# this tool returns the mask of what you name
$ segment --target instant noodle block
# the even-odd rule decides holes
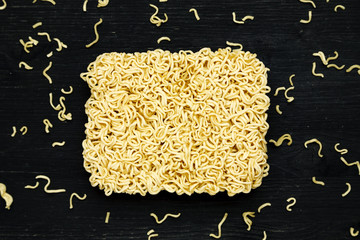
[[[84,169],[91,174],[89,181],[93,187],[99,187],[108,195],[114,193],[142,194],[156,194],[163,190],[179,194],[207,193],[211,195],[225,191],[230,196],[243,192],[247,193],[261,185],[263,177],[268,176],[267,151],[265,136],[269,127],[266,112],[270,103],[268,95],[270,88],[267,84],[267,69],[255,54],[228,47],[214,52],[207,47],[197,52],[185,51],[173,53],[159,49],[141,53],[104,53],[88,66],[87,72],[81,74],[81,78],[87,82],[92,94],[84,106],[89,121],[85,124],[86,138],[83,142]]]

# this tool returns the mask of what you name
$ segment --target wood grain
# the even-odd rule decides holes
[[[341,56],[334,63],[348,66],[360,63],[360,1],[350,0],[343,3],[345,11],[333,12],[337,1],[316,1],[317,9],[312,9],[311,5],[289,0],[226,1],[184,0],[161,3],[154,1],[110,1],[108,7],[97,9],[97,1],[89,1],[87,13],[82,12],[82,1],[58,0],[56,6],[40,1],[34,4],[30,1],[14,0],[8,2],[8,7],[0,13],[0,182],[6,183],[8,191],[15,199],[10,211],[4,210],[4,203],[0,201],[0,239],[147,239],[146,231],[154,228],[160,239],[210,239],[209,234],[217,232],[217,225],[226,211],[229,215],[222,228],[222,239],[262,239],[264,229],[270,239],[316,240],[321,239],[351,239],[348,228],[360,229],[360,180],[356,167],[346,167],[332,147],[338,142],[350,150],[345,159],[352,161],[359,160],[360,111],[360,77],[355,71],[348,73],[323,66],[318,58],[311,57],[313,52],[322,51],[329,57],[337,50]],[[226,194],[182,196],[166,193],[147,197],[122,195],[104,196],[103,192],[90,186],[87,175],[82,166],[82,142],[86,117],[83,106],[89,95],[89,89],[79,76],[96,56],[104,52],[132,52],[160,48],[176,51],[183,49],[198,50],[203,47],[210,47],[214,50],[225,46],[226,41],[241,42],[246,50],[257,53],[259,58],[270,68],[269,83],[272,89],[289,85],[288,77],[295,72],[293,95],[296,101],[288,104],[284,98],[270,95],[272,103],[269,112],[270,129],[266,139],[276,139],[284,133],[290,133],[294,141],[293,146],[268,147],[271,169],[262,186],[249,194],[242,194],[229,198]],[[48,93],[52,91],[57,100],[61,94],[60,89],[74,86],[74,93],[66,97],[66,106],[73,116],[73,121],[61,122],[57,120],[57,113],[48,105]],[[66,194],[45,194],[41,188],[34,190],[24,189],[24,185],[36,183],[34,177],[39,174],[49,175],[53,188],[67,188]],[[263,202],[272,202],[272,207],[265,209],[253,219],[252,231],[248,232],[241,216],[243,211],[255,211]],[[148,3],[159,5],[160,14],[167,12],[170,20],[159,28],[148,22],[153,10]],[[56,42],[48,43],[45,37],[35,36],[40,29],[68,44],[68,49],[56,53]],[[182,213],[180,219],[170,219],[158,226],[150,215],[152,211],[161,216],[167,212]],[[25,40],[29,35],[41,41],[28,55],[23,51],[18,39]],[[318,158],[316,145],[305,149],[302,143],[316,136],[323,144],[324,159]],[[54,50],[53,66],[49,72],[54,84],[50,85],[41,73],[49,61],[45,54]],[[101,18],[105,21],[99,27],[100,41],[88,50],[84,47],[94,39],[93,25]],[[73,210],[69,210],[68,200],[72,192],[89,195],[86,200],[75,202]],[[239,26],[231,21],[233,10],[238,16],[253,15],[255,19]],[[24,125],[30,129],[25,136],[10,137],[13,124],[19,128]],[[50,134],[45,134],[42,121],[46,117],[55,125]],[[292,196],[298,200],[291,213],[286,211],[286,199]],[[317,61],[317,71],[324,73],[324,79],[311,76],[312,61]],[[18,68],[19,61],[25,61],[34,66],[33,72]],[[299,19],[305,19],[309,10],[314,11],[311,24],[301,24]],[[346,189],[345,182],[350,182],[353,189],[346,198],[340,196]],[[323,187],[311,183],[313,175],[327,184]],[[66,141],[65,147],[51,148],[53,141]],[[171,42],[155,43],[160,36],[170,36]],[[201,21],[196,21],[194,15],[187,10],[197,8]],[[30,26],[41,20],[44,25],[35,30]],[[109,224],[104,223],[107,210],[111,212]],[[280,105],[283,115],[275,113],[276,104]]]

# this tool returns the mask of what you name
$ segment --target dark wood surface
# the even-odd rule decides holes
[[[346,167],[339,159],[340,155],[332,148],[337,141],[350,150],[345,157],[348,161],[359,161],[360,149],[360,76],[354,71],[350,73],[327,68],[311,54],[320,50],[329,56],[338,50],[340,57],[333,63],[349,65],[360,64],[360,4],[358,0],[336,1],[316,0],[317,9],[295,0],[221,1],[169,1],[165,3],[154,1],[111,1],[107,8],[96,8],[97,1],[89,1],[87,13],[82,12],[82,1],[58,0],[56,6],[39,1],[8,0],[8,7],[0,13],[0,182],[5,183],[14,200],[10,211],[4,209],[5,204],[0,198],[0,239],[147,239],[146,231],[154,228],[160,239],[211,239],[208,234],[217,232],[217,225],[226,211],[229,215],[222,228],[222,239],[262,239],[264,229],[270,239],[328,239],[352,239],[348,228],[360,229],[360,178],[356,167]],[[78,76],[96,56],[104,52],[130,52],[161,48],[176,51],[183,49],[198,50],[203,47],[224,48],[226,40],[243,43],[245,50],[253,52],[270,68],[269,84],[273,90],[280,86],[288,86],[288,77],[295,72],[293,95],[296,101],[288,104],[283,97],[273,97],[272,90],[269,117],[270,128],[267,137],[276,139],[284,133],[290,133],[294,141],[293,146],[268,147],[270,175],[264,179],[263,185],[250,193],[229,197],[225,194],[182,196],[163,192],[156,196],[133,196],[122,194],[106,197],[102,191],[91,187],[88,180],[89,175],[82,167],[82,145],[86,117],[83,106],[90,94],[86,84]],[[70,84],[74,87],[74,93],[66,97],[66,106],[73,116],[73,121],[59,122],[56,111],[49,106],[48,94],[53,91],[55,99],[61,96],[60,88],[67,89]],[[23,189],[25,185],[35,183],[34,177],[39,174],[49,175],[53,188],[67,188],[65,194],[45,194],[41,188],[34,190]],[[248,232],[241,216],[243,211],[255,211],[260,204],[270,201],[273,207],[265,209],[253,219],[252,229]],[[160,14],[167,12],[170,20],[158,28],[148,21],[154,11],[148,3],[159,5]],[[65,42],[69,48],[59,52],[55,52],[56,42],[48,43],[45,37],[36,36],[37,31],[46,31]],[[152,211],[161,216],[167,212],[182,213],[180,219],[170,219],[158,226],[149,215]],[[27,55],[18,40],[29,36],[37,39],[41,42]],[[45,55],[54,50],[53,66],[49,72],[54,84],[50,85],[41,73],[49,61]],[[303,143],[314,136],[324,144],[324,159],[317,156],[317,145],[311,145],[305,150]],[[94,39],[93,25],[102,17],[104,22],[99,27],[100,41],[89,50],[84,47]],[[239,26],[231,21],[233,10],[240,16],[255,15],[255,20]],[[69,210],[68,198],[72,192],[89,195],[85,201],[74,201],[74,210]],[[10,137],[13,125],[20,127],[25,125],[30,129],[25,136]],[[311,73],[312,61],[317,61],[318,71],[326,74],[324,79],[314,77]],[[50,134],[45,134],[42,121],[48,117],[54,125]],[[291,213],[285,210],[289,196],[298,200]],[[35,67],[33,71],[18,69],[18,63],[23,60]],[[314,11],[311,24],[301,24],[299,19],[307,19],[308,10]],[[325,188],[311,183],[312,175],[326,182]],[[351,183],[353,189],[346,198],[340,196],[346,189],[345,181]],[[51,142],[66,140],[65,147],[51,148]],[[201,20],[197,21],[188,10],[193,7],[198,10]],[[160,36],[169,36],[172,42],[155,43]],[[336,4],[343,4],[347,9],[336,13],[333,9]],[[284,115],[275,113],[275,104],[279,103]],[[109,225],[103,222],[107,211],[111,212]],[[34,30],[31,26],[41,20],[44,26]]]

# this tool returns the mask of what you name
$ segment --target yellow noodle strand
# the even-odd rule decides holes
[[[212,234],[208,235],[211,237],[218,239],[221,237],[221,227],[222,225],[225,221],[228,215],[228,213],[225,213],[221,221],[219,222],[218,227],[218,235]]]
[[[286,208],[287,211],[292,211],[292,207],[296,204],[296,199],[293,197],[291,197],[287,199],[287,202],[291,202],[292,200],[292,203],[288,204]]]
[[[345,165],[350,166],[356,165],[358,169],[359,173],[360,176],[360,162],[358,161],[350,163],[349,163],[344,159],[346,158],[340,157],[341,160]]]
[[[38,22],[36,23],[31,27],[34,29],[38,27],[42,26],[42,22]]]
[[[23,136],[24,135],[27,133],[28,129],[26,126],[24,126],[20,129],[20,133],[21,131]]]
[[[331,57],[329,57],[325,60],[328,62],[334,60],[336,60],[337,59],[339,55],[337,51],[334,51],[335,56]]]
[[[356,231],[355,233],[355,229],[352,227],[350,227],[350,235],[353,237],[355,237],[359,235],[359,231]]]
[[[238,43],[234,43],[232,42],[226,41],[226,43],[228,46],[239,47],[240,52],[243,48],[242,44]]]
[[[323,156],[321,153],[322,148],[322,144],[321,143],[318,139],[314,138],[312,139],[311,139],[305,142],[304,144],[305,148],[309,148],[306,146],[311,143],[317,143],[319,145],[318,156],[322,158]]]
[[[62,87],[61,92],[64,94],[70,94],[74,91],[73,90],[72,86],[69,86],[70,90],[69,88],[69,91],[65,91]]]
[[[313,61],[312,74],[317,77],[321,77],[324,78],[324,74],[320,73],[317,73],[315,72],[316,68],[316,63],[314,62]]]
[[[262,240],[266,240],[267,238],[267,236],[266,231],[263,231],[264,236]]]
[[[311,22],[312,18],[312,11],[308,11],[308,19],[306,20],[301,19],[300,22],[301,23],[307,24]]]
[[[57,111],[61,109],[61,107],[59,103],[56,107],[53,103],[53,97],[52,93],[49,93],[49,101],[50,105],[53,109]]]
[[[152,229],[148,231],[147,234],[148,236],[156,231],[153,230],[155,229]]]
[[[347,187],[348,187],[347,191],[342,194],[342,197],[344,197],[348,195],[350,193],[351,189],[351,184],[350,183],[346,183]]]
[[[85,193],[83,197],[81,197],[76,193],[75,192],[71,194],[69,201],[69,209],[73,209],[73,205],[72,201],[74,196],[80,200],[85,200],[87,196]]]
[[[349,67],[346,71],[346,72],[350,72],[354,69],[356,68],[360,70],[360,65],[356,65],[358,64],[354,65],[353,65]]]
[[[345,10],[345,7],[342,5],[338,5],[336,6],[335,6],[334,10],[336,13],[339,8],[343,10]]]
[[[325,183],[323,181],[319,181],[315,179],[317,178],[314,176],[312,178],[313,183],[319,185],[325,186]]]
[[[266,207],[270,207],[272,205],[270,204],[272,203],[268,202],[266,203],[265,203],[260,206],[259,205],[258,212],[259,213],[260,213],[262,209]]]
[[[254,16],[246,15],[248,16],[243,17],[242,20],[244,22],[247,20],[254,20]]]
[[[275,107],[277,113],[281,115],[282,115],[282,111],[280,110],[280,106],[278,105],[276,105],[276,109]]]
[[[164,23],[168,21],[168,17],[166,13],[164,13],[164,15],[165,19],[160,19],[157,15],[159,11],[158,7],[152,4],[149,4],[149,6],[155,9],[155,14],[154,12],[150,18],[150,22],[158,27],[160,27],[162,23]]]
[[[160,44],[160,42],[165,40],[166,41],[170,41],[172,40],[168,37],[164,36],[162,37],[160,37],[157,41],[158,44]]]
[[[318,56],[321,60],[323,64],[323,65],[327,65],[328,63],[327,58],[326,60],[325,54],[321,51],[320,51],[316,53],[313,53],[313,56]]]
[[[293,86],[294,86],[293,83],[292,79],[295,77],[295,74],[292,74],[289,78],[290,85]]]
[[[148,236],[148,240],[151,240],[152,237],[158,237],[158,234],[152,234]]]
[[[14,137],[15,136],[17,131],[16,132],[16,127],[14,125],[12,128],[13,130],[13,134],[12,132],[11,137]]]
[[[0,6],[0,10],[4,10],[7,6],[7,4],[5,0],[2,0],[3,4],[4,5]]]
[[[236,20],[236,13],[234,12],[232,12],[233,20],[234,23],[240,24],[244,24],[244,21],[240,21]]]
[[[44,187],[44,191],[47,193],[59,193],[66,192],[66,190],[64,189],[49,190],[48,188],[51,182],[50,178],[47,176],[43,175],[39,175],[34,178],[36,179],[42,179],[47,181],[47,183]]]
[[[110,213],[111,212],[107,212],[106,214],[105,223],[108,224],[109,223]]]
[[[287,144],[289,147],[292,143],[292,139],[290,134],[285,134],[283,135],[276,141],[272,139],[271,139],[268,141],[274,144],[274,145],[278,147],[278,146],[282,145],[282,144],[284,140],[288,140],[289,142]]]
[[[51,38],[49,34],[46,32],[38,32],[37,35],[42,36],[46,36],[49,43],[50,41],[51,43]]]
[[[299,0],[300,2],[305,3],[309,3],[314,7],[312,8],[316,8],[316,6],[314,2],[310,0]]]
[[[194,12],[194,15],[197,21],[201,20],[200,19],[200,18],[196,9],[194,8],[192,8],[188,11],[190,12]]]
[[[52,147],[59,146],[64,146],[65,145],[65,141],[61,141],[63,142],[54,142],[52,143]]]
[[[290,87],[286,89],[284,94],[286,99],[287,99],[287,102],[291,102],[294,101],[294,97],[289,97],[288,94],[289,91],[294,89],[293,85],[292,87]]]
[[[155,220],[157,224],[160,224],[164,222],[167,218],[168,217],[179,218],[181,214],[182,213],[174,214],[166,214],[159,222],[157,215],[155,213],[151,213],[150,216],[152,216]]]
[[[52,79],[51,78],[47,73],[47,72],[52,66],[52,62],[50,61],[48,66],[43,70],[43,75],[49,82],[49,84],[52,84]]]
[[[43,122],[45,126],[45,132],[47,133],[51,132],[49,130],[49,127],[52,128],[53,128],[53,126],[49,120],[48,119],[44,119]]]
[[[345,66],[346,65],[342,65],[340,68],[338,65],[334,64],[331,64],[327,65],[327,67],[328,68],[332,67],[337,69],[338,70],[342,70]]]
[[[24,66],[26,70],[31,70],[34,68],[30,66],[26,63],[27,62],[22,61],[19,63],[19,67],[20,69],[23,65]]]
[[[246,226],[248,226],[247,231],[250,231],[251,230],[252,220],[248,217],[253,217],[254,219],[255,215],[255,212],[245,212],[242,214],[244,222],[248,225]]]
[[[86,12],[87,10],[87,6],[88,0],[84,0],[83,7],[83,11]]]
[[[13,197],[8,193],[7,193],[6,189],[6,185],[2,183],[0,183],[0,196],[4,199],[6,204],[5,207],[6,209],[10,210],[10,206],[12,205],[13,201]]]
[[[99,41],[99,35],[97,30],[97,26],[101,24],[103,21],[101,17],[98,22],[94,25],[94,29],[95,35],[96,37],[94,41],[89,44],[86,45],[86,48],[89,48]]]
[[[108,5],[109,1],[110,0],[98,0],[98,5],[97,6],[98,8],[102,7],[106,7]]]
[[[23,188],[28,189],[35,189],[39,186],[39,182],[37,180],[36,183],[34,186],[30,185],[27,185]]]
[[[336,143],[334,147],[334,148],[337,152],[341,153],[341,155],[347,154],[348,152],[348,150],[346,149],[338,149],[338,147],[340,144],[341,143]]]
[[[53,51],[52,51],[50,52],[46,55],[49,59],[52,55],[53,57]]]
[[[275,96],[277,96],[279,92],[279,91],[283,90],[287,90],[286,89],[285,87],[278,87],[275,92],[274,95]]]

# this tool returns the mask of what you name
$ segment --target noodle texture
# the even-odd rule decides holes
[[[188,51],[173,53],[159,49],[141,53],[104,53],[88,66],[88,72],[81,74],[82,79],[87,82],[92,93],[84,107],[89,120],[85,125],[86,138],[83,142],[84,169],[91,174],[90,179],[91,186],[102,188],[107,196],[114,193],[142,194],[156,194],[163,190],[180,194],[207,193],[211,195],[226,191],[229,197],[242,192],[247,193],[261,185],[263,177],[268,176],[267,151],[265,136],[269,127],[266,112],[271,101],[266,94],[270,92],[270,88],[267,84],[267,69],[262,62],[257,59],[255,54],[228,47],[214,52],[207,47],[195,53]]]

